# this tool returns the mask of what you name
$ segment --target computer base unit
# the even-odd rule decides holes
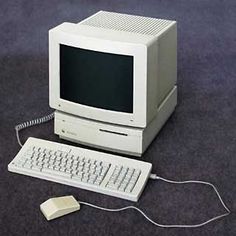
[[[177,88],[175,85],[174,87],[161,104],[158,108],[157,116],[150,122],[146,128],[137,128],[100,122],[75,116],[65,113],[58,111],[55,112],[55,133],[59,135],[63,139],[102,149],[109,150],[114,152],[127,154],[130,155],[141,156],[159,131],[174,110],[177,103]]]

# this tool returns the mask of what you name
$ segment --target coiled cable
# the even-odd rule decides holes
[[[29,121],[24,122],[15,126],[16,135],[18,143],[21,147],[23,146],[20,139],[19,135],[19,131],[20,131],[26,128],[36,125],[40,124],[45,123],[53,119],[54,117],[54,112],[50,114],[43,117],[34,119]]]

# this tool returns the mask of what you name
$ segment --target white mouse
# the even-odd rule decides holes
[[[48,221],[62,216],[73,212],[76,211],[80,210],[80,205],[78,201],[72,196],[65,196],[61,197],[51,198],[44,202],[40,205],[40,209]]]

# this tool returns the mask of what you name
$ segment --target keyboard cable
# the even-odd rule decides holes
[[[137,207],[133,206],[128,206],[120,208],[113,208],[115,209],[107,208],[103,207],[86,202],[82,201],[78,201],[80,204],[95,208],[101,210],[111,212],[117,212],[124,211],[130,209],[132,209],[138,211],[145,219],[153,224],[153,225],[164,228],[195,228],[203,226],[209,223],[224,217],[230,214],[230,210],[229,209],[225,204],[220,195],[216,187],[212,184],[208,182],[202,181],[193,180],[181,181],[175,181],[163,178],[163,177],[158,176],[155,174],[151,174],[149,178],[155,180],[159,180],[172,184],[200,184],[207,185],[213,188],[213,189],[217,195],[222,205],[227,212],[228,213],[221,214],[201,223],[189,225],[181,224],[175,224],[171,225],[165,224],[161,224],[156,222],[149,217],[142,210]]]
[[[15,126],[16,136],[18,143],[21,147],[23,146],[20,139],[19,132],[20,131],[26,128],[36,125],[40,124],[45,123],[53,119],[54,117],[54,112],[48,115],[28,121],[22,123]]]

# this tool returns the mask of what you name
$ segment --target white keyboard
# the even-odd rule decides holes
[[[68,145],[34,138],[29,138],[15,157],[8,166],[9,171],[35,177],[52,181],[80,188],[105,194],[137,202],[143,190],[151,172],[152,164],[119,156],[85,149]]]

